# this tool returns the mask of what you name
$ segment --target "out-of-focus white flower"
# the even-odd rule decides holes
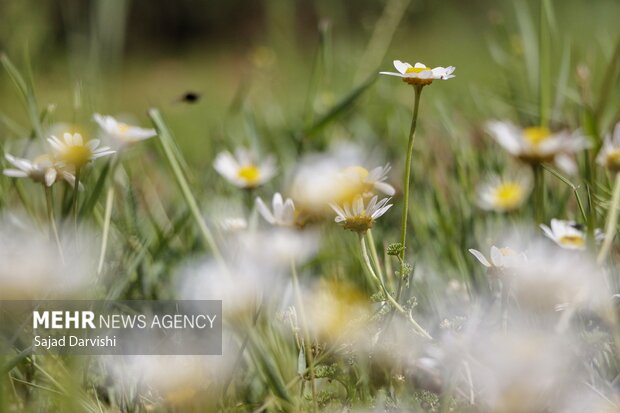
[[[394,60],[393,63],[397,71],[398,72],[379,72],[382,74],[400,77],[405,82],[412,85],[422,85],[422,86],[431,84],[433,80],[446,80],[455,77],[452,73],[455,71],[455,67],[451,66],[447,67],[442,67],[430,68],[423,64],[418,62],[413,67],[411,64],[398,60]]]
[[[7,153],[4,158],[17,169],[5,169],[2,173],[6,176],[18,178],[29,178],[38,183],[43,183],[50,188],[60,177],[74,186],[75,180],[75,176],[55,162],[50,155],[42,155],[32,160],[15,157]]]
[[[567,307],[582,307],[596,309],[608,302],[610,293],[605,285],[605,275],[588,254],[575,254],[569,251],[552,247],[540,241],[531,241],[527,253],[528,263],[514,268],[515,276],[512,284],[514,296],[523,310],[529,307],[537,311],[545,311],[554,312],[558,308]]]
[[[500,269],[516,267],[525,264],[527,259],[523,252],[519,253],[511,248],[507,247],[499,248],[495,246],[492,246],[490,252],[490,261],[479,251],[475,249],[469,249],[469,252],[483,265],[488,268],[496,268]]]
[[[214,167],[219,174],[233,184],[241,188],[252,189],[264,184],[274,177],[276,172],[275,162],[273,157],[267,157],[263,162],[258,162],[255,154],[242,148],[237,148],[234,157],[230,152],[226,151],[218,154],[214,162]]]
[[[388,204],[391,198],[385,198],[379,201],[377,196],[373,197],[365,207],[363,197],[359,196],[350,204],[346,203],[341,206],[333,204],[331,206],[336,213],[335,222],[343,225],[344,229],[360,233],[364,233],[373,226],[375,220],[382,216],[391,208],[392,204]]]
[[[597,156],[596,160],[598,164],[614,172],[620,171],[620,122],[615,125],[613,134],[607,134],[602,147]]]
[[[77,133],[73,134],[69,133],[65,133],[62,140],[54,136],[48,137],[48,141],[52,147],[59,161],[66,165],[79,169],[88,163],[98,158],[110,155],[116,152],[108,147],[100,147],[100,142],[97,138],[85,142],[81,134]]]
[[[303,295],[305,308],[313,310],[306,312],[308,327],[313,334],[323,340],[336,341],[340,338],[345,337],[349,340],[361,329],[367,324],[371,313],[368,300],[364,295],[350,284],[341,282],[322,280],[309,289],[305,291]]]
[[[244,259],[248,261],[250,266],[255,266],[276,273],[283,271],[289,271],[291,263],[293,260],[300,265],[318,252],[319,242],[318,234],[312,231],[305,231],[303,232],[283,227],[274,227],[266,230],[243,234],[237,239],[239,251],[245,255]]]
[[[295,224],[295,206],[293,200],[288,197],[285,202],[279,192],[273,195],[272,206],[272,211],[268,208],[259,196],[256,200],[256,204],[259,212],[267,222],[273,225],[288,227],[293,227]]]
[[[211,402],[205,398],[208,387],[217,379],[221,379],[221,356],[152,355],[137,355],[135,356],[124,356],[102,357],[103,363],[111,373],[112,378],[119,389],[128,395],[148,395],[149,403],[173,405],[178,407],[198,402],[207,403]]]
[[[570,250],[584,250],[586,247],[586,234],[580,229],[574,221],[567,221],[555,219],[551,219],[551,228],[541,223],[540,228],[543,230],[544,234],[562,248]]]
[[[85,294],[87,288],[92,288],[97,261],[96,248],[98,244],[90,233],[80,233],[79,244],[61,234],[62,256],[57,244],[49,239],[49,235],[27,227],[22,219],[4,217],[0,222],[0,290],[0,299],[38,299],[67,298]]]
[[[497,142],[512,155],[526,163],[555,162],[557,166],[569,173],[574,173],[576,169],[574,162],[569,155],[589,147],[589,141],[578,131],[572,134],[565,131],[553,133],[546,127],[535,127],[521,128],[509,122],[497,121],[491,121],[487,123],[488,131]]]
[[[130,125],[120,122],[111,116],[103,116],[97,113],[93,115],[94,121],[99,125],[106,137],[110,138],[118,147],[120,147],[141,141],[156,136],[157,132],[153,129],[148,129]]]
[[[460,336],[448,334],[441,345],[445,354],[444,358],[446,379],[458,387],[461,393],[477,406],[476,411],[504,413],[517,412],[540,412],[555,411],[559,403],[573,392],[576,386],[585,376],[574,340],[567,336],[554,334],[553,330],[515,327],[508,331],[494,330],[489,331],[479,327]]]
[[[531,181],[528,175],[523,174],[514,177],[506,178],[502,178],[498,176],[493,176],[486,180],[478,189],[478,203],[480,207],[486,210],[492,210],[500,212],[504,212],[514,210],[520,207],[526,200],[531,191]]]

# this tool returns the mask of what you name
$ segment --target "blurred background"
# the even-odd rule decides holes
[[[509,108],[486,94],[518,95],[522,75],[537,66],[532,48],[537,42],[538,1],[458,0],[353,0],[341,1],[319,0],[183,0],[155,3],[148,0],[4,0],[0,2],[0,48],[21,70],[30,68],[41,108],[54,103],[55,108],[49,120],[90,123],[91,113],[130,114],[146,123],[145,110],[154,106],[162,108],[181,145],[199,151],[188,151],[188,160],[198,166],[206,166],[212,157],[212,141],[243,143],[248,135],[248,121],[257,135],[272,135],[262,146],[273,146],[305,131],[308,126],[380,70],[392,70],[391,60],[421,61],[431,66],[457,66],[457,80],[427,93],[432,108],[425,116],[445,115],[446,107],[475,121],[498,115],[511,116]],[[586,61],[594,73],[605,68],[617,40],[620,3],[616,0],[566,0],[553,2],[555,21],[552,66],[568,60],[572,69]],[[354,114],[362,115],[352,123],[333,125],[321,135],[340,134],[371,139],[406,129],[412,94],[393,79],[382,78],[357,99]],[[5,73],[0,74],[0,135],[14,138],[27,129],[27,115],[18,102],[18,95]],[[377,103],[392,100],[403,109],[402,125],[369,127],[373,116],[381,120],[387,115],[377,108]],[[506,50],[520,58],[514,80],[498,69],[498,63],[511,66]],[[200,99],[190,104],[179,101],[189,91]],[[525,97],[521,103],[525,106],[534,102],[535,96]],[[573,79],[574,70],[564,76]]]

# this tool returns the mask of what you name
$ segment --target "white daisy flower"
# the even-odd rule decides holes
[[[526,200],[532,189],[531,180],[528,175],[520,175],[515,177],[505,178],[497,176],[492,176],[479,186],[478,193],[478,204],[482,209],[503,212],[514,210],[520,207]]]
[[[540,226],[546,236],[552,240],[562,248],[572,250],[584,250],[586,247],[586,235],[577,225],[574,221],[567,221],[555,219],[551,219],[551,227],[541,224]]]
[[[442,67],[430,68],[423,64],[418,62],[413,67],[411,64],[397,60],[393,61],[394,66],[398,72],[379,72],[382,74],[400,77],[405,82],[412,85],[426,85],[431,84],[433,80],[446,80],[455,77],[452,73],[455,71],[455,67],[451,66],[447,67]]]
[[[288,197],[285,202],[280,193],[276,193],[273,197],[272,204],[273,211],[269,209],[259,196],[256,200],[256,204],[259,212],[268,223],[278,226],[291,227],[295,225],[295,208],[293,200]]]
[[[156,131],[153,129],[148,129],[130,125],[120,122],[111,116],[103,116],[97,113],[93,117],[94,121],[98,124],[106,136],[112,139],[119,147],[134,143],[156,136]]]
[[[42,155],[32,160],[15,157],[9,154],[4,154],[7,161],[13,165],[16,169],[11,168],[3,170],[3,175],[16,178],[29,178],[38,183],[45,184],[48,188],[60,179],[67,181],[71,186],[75,185],[75,176],[56,162],[54,162],[51,156],[47,154]],[[84,188],[80,183],[80,189]]]
[[[354,195],[361,195],[364,197],[370,197],[377,192],[381,192],[388,196],[392,196],[396,193],[393,186],[385,182],[388,178],[388,174],[391,169],[391,165],[387,164],[386,165],[377,167],[369,171],[365,168],[361,166],[351,166],[346,168],[342,171],[341,176],[346,182],[344,187],[351,189]]]
[[[257,163],[255,154],[242,148],[238,148],[235,152],[235,157],[228,151],[219,153],[214,162],[214,167],[219,174],[233,184],[241,188],[252,189],[264,184],[271,179],[275,175],[276,171],[275,163],[272,157],[269,157],[261,163]]]
[[[346,229],[354,232],[363,233],[372,227],[375,221],[391,208],[392,204],[387,204],[391,198],[385,198],[379,201],[377,196],[373,197],[365,207],[363,197],[359,196],[350,204],[345,202],[341,207],[334,204],[330,205],[337,215],[334,221],[340,224]]]
[[[596,159],[597,163],[604,167],[616,172],[620,171],[620,122],[616,124],[613,134],[607,134],[602,147]]]
[[[574,173],[576,169],[574,162],[569,155],[589,147],[589,142],[578,132],[571,134],[564,130],[553,134],[547,127],[535,127],[521,128],[509,122],[493,121],[487,123],[487,129],[496,141],[513,156],[527,163],[555,162],[561,168],[567,172]]]
[[[107,146],[100,147],[100,142],[97,138],[85,142],[81,134],[77,133],[73,134],[64,132],[62,140],[54,136],[48,137],[48,141],[52,147],[61,163],[79,169],[95,159],[113,154],[116,152]]]
[[[490,261],[479,251],[475,249],[469,249],[468,251],[478,259],[481,264],[488,268],[502,269],[516,267],[523,264],[526,260],[526,257],[524,253],[519,253],[511,248],[507,247],[499,248],[495,246],[492,246],[490,252]]]

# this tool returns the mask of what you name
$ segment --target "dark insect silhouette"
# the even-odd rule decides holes
[[[192,104],[196,103],[200,100],[201,96],[201,94],[196,92],[190,92],[187,92],[180,97],[178,101],[184,103]]]

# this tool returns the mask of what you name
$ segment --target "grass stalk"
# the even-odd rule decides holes
[[[301,291],[300,289],[298,275],[294,259],[291,262],[291,270],[293,286],[297,303],[299,307],[304,338],[303,343],[304,341],[303,349],[308,361],[308,369],[310,377],[313,405],[313,412],[319,412],[317,396],[314,363],[314,356],[312,353],[312,346],[305,313]]]
[[[544,179],[543,168],[541,164],[533,164],[532,169],[534,177],[534,208],[535,226],[545,222],[544,212],[545,210],[545,192]]]
[[[50,228],[50,237],[56,244],[58,248],[60,257],[62,262],[64,263],[64,255],[56,223],[54,211],[53,200],[53,195],[52,188],[47,186],[43,183],[45,194],[46,206]]]
[[[148,114],[158,133],[158,138],[170,166],[184,198],[198,226],[204,242],[208,249],[210,249],[215,259],[225,268],[224,260],[213,235],[206,224],[196,200],[183,172],[181,166],[168,142],[171,138],[170,133],[161,116],[160,112],[156,109],[150,109]]]
[[[401,306],[398,302],[389,292],[382,281],[378,277],[373,269],[368,253],[366,243],[363,235],[359,236],[363,262],[365,267],[371,276],[377,283],[382,291],[387,301],[389,301],[394,308],[408,319],[414,327],[417,333],[428,339],[432,339],[432,336],[422,327],[419,324],[413,317],[411,313]]]
[[[605,230],[605,237],[601,248],[597,257],[597,263],[602,264],[605,260],[611,248],[612,243],[615,236],[618,220],[618,215],[620,204],[620,173],[616,173],[612,198],[607,218]]]
[[[99,260],[97,270],[97,275],[101,274],[103,267],[108,243],[110,227],[112,211],[114,199],[114,189],[112,185],[107,191],[105,213],[104,220],[103,233],[100,252]]]

